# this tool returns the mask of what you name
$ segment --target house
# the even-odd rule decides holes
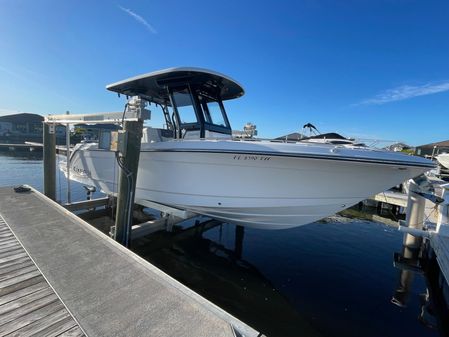
[[[12,129],[12,123],[8,122],[1,122],[0,120],[0,136],[4,136],[10,134]]]
[[[436,155],[440,153],[449,152],[449,140],[444,140],[446,141],[442,141],[428,144],[421,145],[416,147],[416,152],[415,150],[416,155],[423,156],[427,156]]]
[[[28,113],[19,113],[19,114],[0,116],[0,135],[24,135],[29,136],[38,135],[42,136],[42,124],[44,117],[40,115],[36,114]],[[4,132],[3,130],[8,130]]]
[[[25,141],[30,141],[42,143],[44,117],[40,115],[31,113],[19,113],[17,114],[0,116],[0,133],[1,141],[9,143],[22,143]],[[56,125],[56,142],[62,145],[65,141],[65,131],[66,127],[62,125]]]
[[[300,140],[306,138],[303,134],[296,132],[293,133],[279,137],[275,138],[276,140],[293,141],[295,142]]]
[[[406,144],[401,142],[396,142],[398,143],[395,143],[385,147],[384,149],[388,150],[389,151],[400,152],[406,150],[410,150],[412,147]]]

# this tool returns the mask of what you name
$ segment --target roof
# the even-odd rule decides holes
[[[111,91],[130,96],[139,96],[151,102],[170,105],[167,89],[182,86],[188,84],[211,96],[226,100],[239,97],[244,94],[244,90],[239,83],[227,76],[210,70],[190,67],[180,67],[178,68],[170,68],[141,75],[111,84],[107,85],[106,88]]]
[[[284,140],[293,141],[297,141],[304,138],[305,137],[301,134],[297,132],[296,132],[286,135],[275,138],[277,140]]]
[[[39,123],[43,122],[44,118],[43,116],[37,114],[27,113],[20,113],[18,114],[8,115],[4,116],[0,116],[0,122],[19,123],[27,123],[25,122],[32,123]]]
[[[417,146],[417,148],[420,147],[431,147],[433,148],[434,146],[441,147],[449,147],[449,140],[444,140],[446,141],[443,141],[427,144]]]

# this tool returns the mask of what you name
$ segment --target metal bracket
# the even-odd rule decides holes
[[[147,200],[141,199],[137,200],[135,200],[135,203],[141,205],[145,207],[151,208],[170,215],[183,219],[187,219],[197,215],[197,214],[192,212],[172,207]]]

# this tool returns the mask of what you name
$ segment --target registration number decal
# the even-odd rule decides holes
[[[249,155],[234,155],[233,159],[236,160],[256,161],[268,161],[272,158],[268,156]]]

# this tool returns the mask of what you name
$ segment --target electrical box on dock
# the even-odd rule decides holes
[[[115,131],[111,132],[110,143],[110,150],[116,152],[118,151],[122,156],[126,156],[127,138],[127,132],[123,130],[118,130],[120,131]]]
[[[112,131],[110,135],[110,145],[109,149],[112,151],[116,152],[118,149],[118,131]]]

